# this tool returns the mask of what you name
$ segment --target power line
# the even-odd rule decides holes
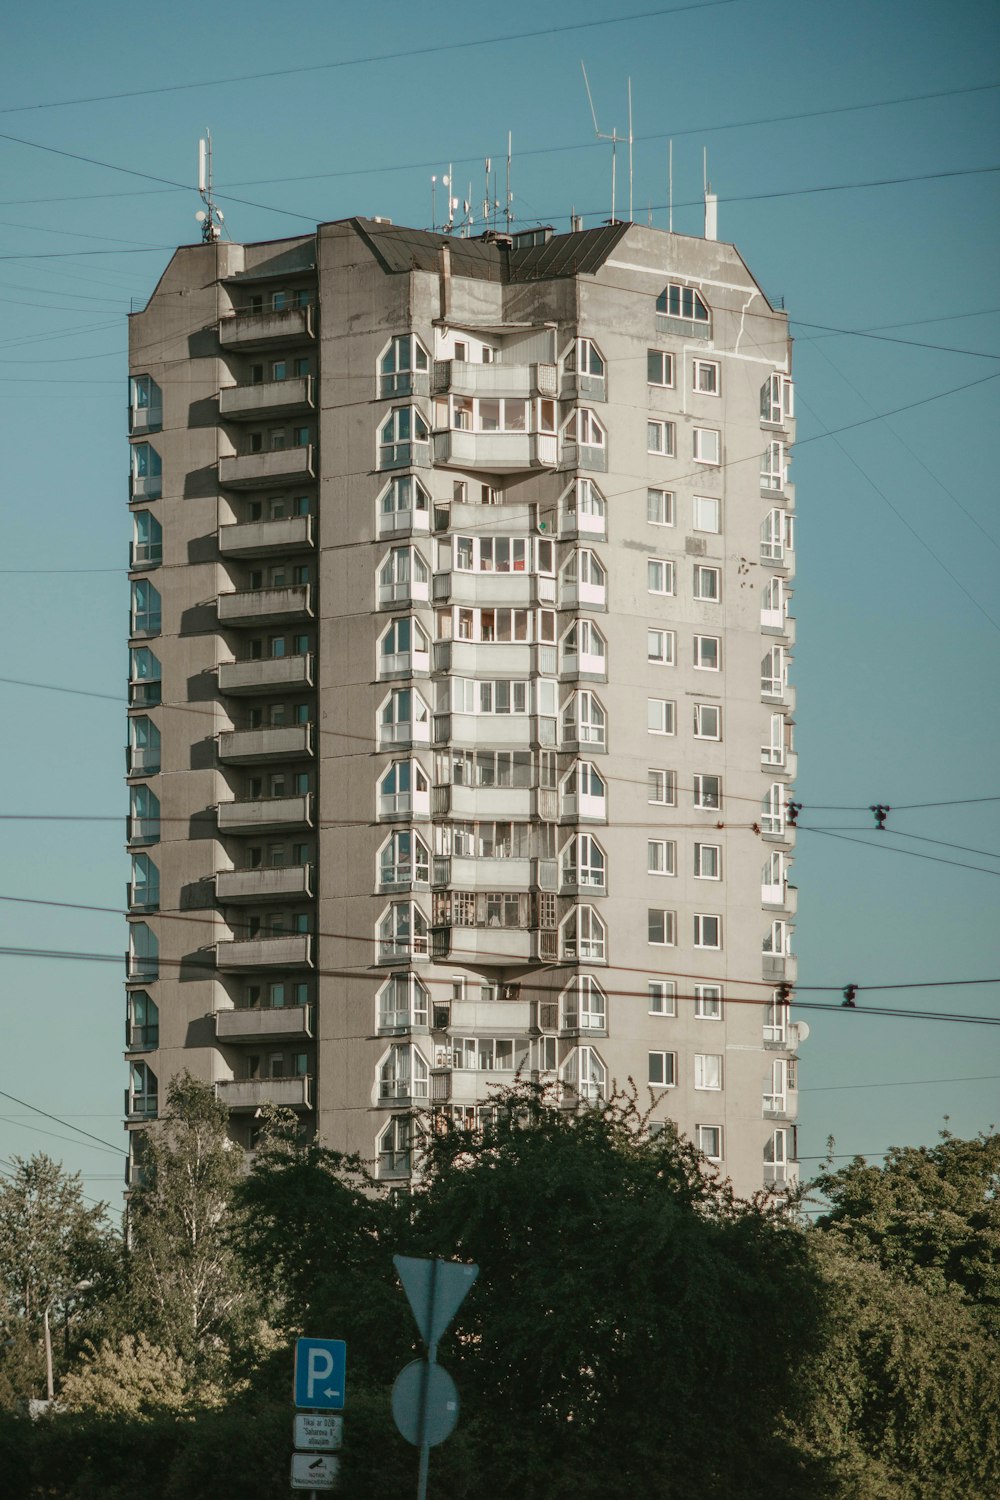
[[[86,1137],[104,1147],[124,1156],[129,1154],[121,1148],[104,1140],[62,1118],[28,1102],[18,1098],[0,1089],[0,1097],[8,1099],[20,1106],[60,1124],[82,1136]]]
[[[805,321],[798,318],[790,318],[790,322],[800,327],[819,329],[832,334],[864,338],[941,352],[949,352],[993,360],[1000,360],[1000,354],[986,352],[948,346],[943,346],[924,342],[891,337],[887,335],[869,331],[842,329]]]
[[[925,1086],[941,1084],[963,1083],[973,1081],[996,1081],[1000,1075],[973,1075],[956,1078],[944,1078],[879,1081],[838,1085],[810,1086],[799,1090],[799,1092],[815,1092],[910,1086]]]
[[[848,834],[825,828],[817,828],[809,825],[797,824],[799,831],[812,832],[869,848],[877,849],[927,861],[988,874],[1000,879],[1000,871],[972,865],[965,862],[951,860],[935,855],[931,855],[908,849],[902,849],[883,842],[855,838]]]

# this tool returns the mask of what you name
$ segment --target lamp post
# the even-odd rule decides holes
[[[51,1333],[49,1317],[50,1311],[59,1294],[54,1294],[49,1299],[44,1309],[43,1316],[43,1327],[46,1367],[47,1400],[50,1405],[54,1399],[54,1381]],[[71,1293],[87,1290],[93,1286],[93,1280],[81,1280],[70,1289]]]

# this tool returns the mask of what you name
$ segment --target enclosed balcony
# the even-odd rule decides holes
[[[447,785],[433,788],[433,811],[436,816],[451,816],[474,820],[497,820],[522,821],[536,817],[554,822],[557,812],[556,790],[530,787]]]
[[[131,777],[148,776],[156,774],[160,771],[161,751],[159,742],[153,745],[130,745],[126,747],[126,760],[127,776]]]
[[[253,626],[303,621],[313,618],[314,611],[312,590],[309,584],[299,584],[278,588],[266,588],[224,592],[218,596],[218,617],[221,624]]]
[[[297,552],[310,548],[314,540],[313,521],[311,516],[297,516],[276,520],[219,526],[218,543],[220,554],[224,557],[252,557]]]
[[[309,375],[289,379],[228,387],[221,390],[219,396],[219,412],[221,417],[232,421],[300,415],[309,413],[315,408],[314,381]]]
[[[313,307],[309,306],[276,311],[236,313],[220,320],[218,332],[219,342],[223,348],[250,351],[272,347],[278,343],[312,338],[314,333]]]
[[[553,604],[556,597],[556,581],[554,576],[523,571],[495,572],[454,570],[434,573],[432,593],[435,604],[446,602],[492,607],[497,606],[527,607],[536,604]]]
[[[432,955],[434,959],[475,966],[525,964],[533,962],[555,962],[557,955],[556,932],[528,929],[493,927],[442,926],[432,931]]]
[[[507,1036],[527,1035],[533,1027],[532,1002],[526,999],[485,1001],[473,1000],[452,1001],[450,1007],[449,1031],[456,1034],[477,1034]]]
[[[215,1086],[217,1098],[232,1111],[256,1111],[267,1105],[295,1109],[313,1109],[312,1079],[308,1076],[287,1078],[222,1080],[216,1082]]]
[[[451,640],[434,643],[433,662],[435,671],[453,673],[464,677],[501,678],[525,678],[539,675],[554,676],[557,669],[556,648],[552,645],[535,645],[513,642],[480,642]]]
[[[215,878],[215,895],[218,903],[253,903],[280,898],[311,898],[313,894],[313,867],[308,865],[217,871]]]
[[[309,483],[315,479],[314,445],[308,444],[263,452],[224,456],[219,459],[219,482],[224,488],[245,489],[269,488],[276,485]]]
[[[480,432],[448,429],[433,434],[434,463],[466,470],[483,470],[493,474],[556,467],[558,460],[558,444],[554,434],[507,431]]]
[[[554,746],[556,742],[556,719],[547,716],[525,715],[479,715],[460,713],[442,713],[434,715],[434,740],[437,745],[483,746],[528,749],[534,746]]]
[[[287,934],[217,942],[215,946],[216,967],[223,971],[237,972],[257,968],[274,968],[303,969],[313,967],[312,938],[310,934]]]
[[[218,738],[218,757],[221,763],[247,764],[299,758],[313,755],[312,727],[309,723],[222,732]]]
[[[225,663],[220,663],[218,669],[219,688],[222,693],[230,695],[269,693],[312,688],[313,684],[314,657],[311,652],[294,655]]]
[[[435,361],[433,369],[434,391],[436,395],[445,393],[478,397],[528,397],[538,395],[553,397],[557,395],[557,367],[550,363],[508,364],[498,362],[482,363],[454,360]]]
[[[308,795],[220,802],[217,809],[219,833],[268,833],[289,831],[312,827],[312,797]]]
[[[313,1036],[313,1017],[311,1005],[290,1007],[262,1007],[219,1010],[214,1013],[217,1040],[221,1042],[255,1042],[260,1041],[305,1040]]]
[[[782,981],[793,983],[797,976],[797,958],[790,954],[781,955],[768,953],[762,955],[762,978],[766,981]]]
[[[451,857],[435,857],[433,864],[433,885],[448,888],[456,886],[468,891],[526,891],[532,889],[555,891],[557,884],[557,868],[555,860],[528,858]]]

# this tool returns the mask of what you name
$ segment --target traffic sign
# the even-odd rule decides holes
[[[448,1439],[457,1424],[459,1412],[459,1395],[453,1379],[445,1369],[435,1363],[431,1364],[424,1360],[415,1360],[406,1366],[396,1379],[392,1392],[392,1413],[397,1428],[408,1442],[415,1446],[435,1446]]]
[[[326,1412],[298,1412],[294,1418],[293,1446],[297,1449],[332,1452],[342,1447],[343,1427],[343,1417]]]
[[[342,1340],[309,1338],[298,1338],[295,1347],[294,1378],[294,1398],[296,1406],[324,1410],[342,1410],[345,1403],[346,1345]]]
[[[334,1489],[339,1471],[340,1461],[335,1455],[307,1453],[293,1453],[291,1463],[291,1489],[296,1490],[329,1491]]]
[[[436,1260],[419,1259],[394,1255],[393,1260],[422,1337],[429,1349],[435,1346],[450,1323],[478,1275],[479,1265]]]

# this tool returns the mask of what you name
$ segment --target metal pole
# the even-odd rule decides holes
[[[46,1364],[47,1398],[50,1404],[54,1398],[53,1360],[49,1316],[51,1301],[45,1305],[43,1316],[43,1328]]]
[[[424,1365],[421,1381],[419,1427],[420,1449],[418,1479],[417,1500],[426,1500],[430,1446],[426,1439],[427,1404],[430,1366],[436,1362],[437,1344],[436,1340],[428,1345],[427,1359]],[[425,1326],[428,1330],[432,1330],[439,1268],[438,1259],[434,1258],[432,1262],[432,1268],[429,1288]]]

